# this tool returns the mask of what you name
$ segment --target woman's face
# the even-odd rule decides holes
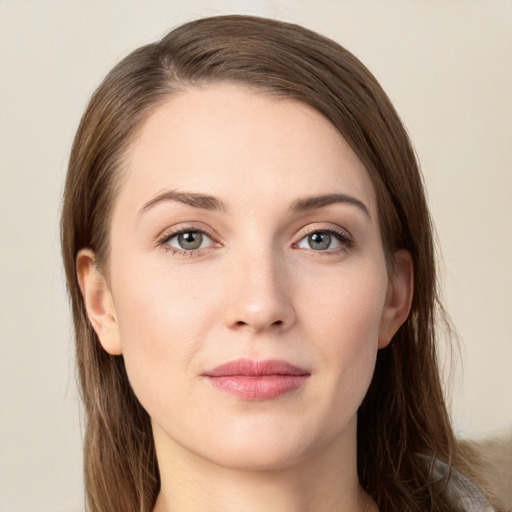
[[[375,193],[365,168],[333,126],[315,110],[297,101],[276,98],[243,87],[226,84],[189,89],[170,99],[150,116],[132,146],[112,217],[108,285],[96,274],[86,251],[79,256],[79,272],[91,319],[105,349],[112,354],[123,353],[130,382],[140,402],[152,418],[157,451],[171,454],[186,453],[229,467],[282,467],[332,448],[355,445],[356,412],[370,384],[378,348],[386,345],[407,314],[410,284],[408,266],[398,264],[397,278],[389,279],[381,241]]]

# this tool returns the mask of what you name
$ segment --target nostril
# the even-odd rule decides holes
[[[247,322],[240,320],[233,324],[237,327],[242,327],[250,324],[247,323]],[[276,320],[269,325],[278,327],[282,326],[284,322],[281,320]]]

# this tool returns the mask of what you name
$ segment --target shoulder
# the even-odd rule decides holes
[[[471,481],[455,469],[448,470],[446,464],[436,460],[434,471],[435,476],[443,477],[449,470],[449,478],[447,483],[442,492],[445,494],[447,501],[453,506],[454,510],[462,510],[466,512],[495,512],[495,509],[491,506],[481,490]]]

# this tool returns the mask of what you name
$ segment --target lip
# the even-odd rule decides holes
[[[273,399],[300,388],[307,380],[311,374],[307,371],[283,360],[268,360],[256,361],[249,359],[238,359],[226,363],[204,372],[203,376],[207,378],[211,385],[217,389],[247,400],[261,401]]]

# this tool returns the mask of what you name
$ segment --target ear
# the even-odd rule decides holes
[[[379,349],[387,346],[395,334],[408,317],[412,303],[414,279],[413,274],[413,264],[411,254],[405,250],[399,250],[394,255],[395,262],[393,275],[390,276],[385,304],[383,310],[380,323],[378,345]]]
[[[105,278],[97,266],[94,252],[89,249],[81,249],[78,254],[76,260],[77,276],[89,320],[106,352],[113,355],[118,355],[122,353],[117,317],[111,293]]]

